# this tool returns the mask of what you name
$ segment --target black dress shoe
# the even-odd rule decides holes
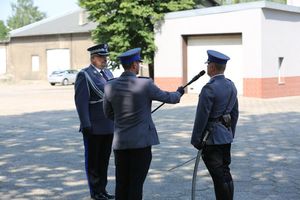
[[[92,198],[92,199],[97,200],[110,200],[102,193],[98,194],[95,194]]]
[[[114,199],[116,197],[114,195],[107,193],[109,192],[103,192],[105,193],[101,193],[108,198],[106,199]]]

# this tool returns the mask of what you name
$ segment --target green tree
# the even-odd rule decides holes
[[[142,55],[145,61],[149,63],[149,68],[150,76],[153,77],[153,59],[156,48],[154,42],[154,36],[155,26],[163,17],[165,12],[177,11],[195,8],[195,2],[192,0],[79,0],[80,6],[89,11],[89,19],[98,23],[97,28],[92,33],[93,40],[99,43],[107,42],[109,44],[110,52],[110,59],[118,64],[117,55],[131,48],[138,47],[142,47]]]
[[[5,25],[3,21],[1,19],[0,21],[0,41],[7,39],[8,34],[9,30]]]
[[[46,17],[46,14],[42,12],[39,11],[37,7],[33,5],[33,0],[17,0],[17,3],[12,3],[11,6],[13,15],[8,18],[7,23],[8,27],[12,30],[32,23],[40,20]]]

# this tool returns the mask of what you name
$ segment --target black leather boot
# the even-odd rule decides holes
[[[231,182],[227,182],[223,184],[223,195],[222,200],[233,200],[234,190],[234,188],[233,181],[229,181]]]
[[[234,194],[234,186],[233,181],[230,181],[228,184],[230,190],[230,194],[231,200],[233,200]]]
[[[232,180],[231,182],[226,182],[222,184],[216,185],[215,186],[215,192],[216,200],[233,200],[234,188]]]

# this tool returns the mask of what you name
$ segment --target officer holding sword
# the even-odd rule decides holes
[[[234,136],[239,113],[238,107],[237,92],[233,82],[225,78],[224,73],[227,61],[231,58],[221,53],[213,50],[207,50],[208,57],[207,64],[207,73],[210,77],[209,81],[202,89],[199,98],[194,125],[191,141],[191,144],[197,149],[202,151],[202,158],[213,180],[216,199],[219,200],[232,200],[234,192],[233,182],[229,166],[231,162],[231,144],[233,141]]]

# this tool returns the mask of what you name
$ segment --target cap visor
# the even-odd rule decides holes
[[[97,53],[97,55],[102,56],[108,56],[110,54],[108,53]]]

